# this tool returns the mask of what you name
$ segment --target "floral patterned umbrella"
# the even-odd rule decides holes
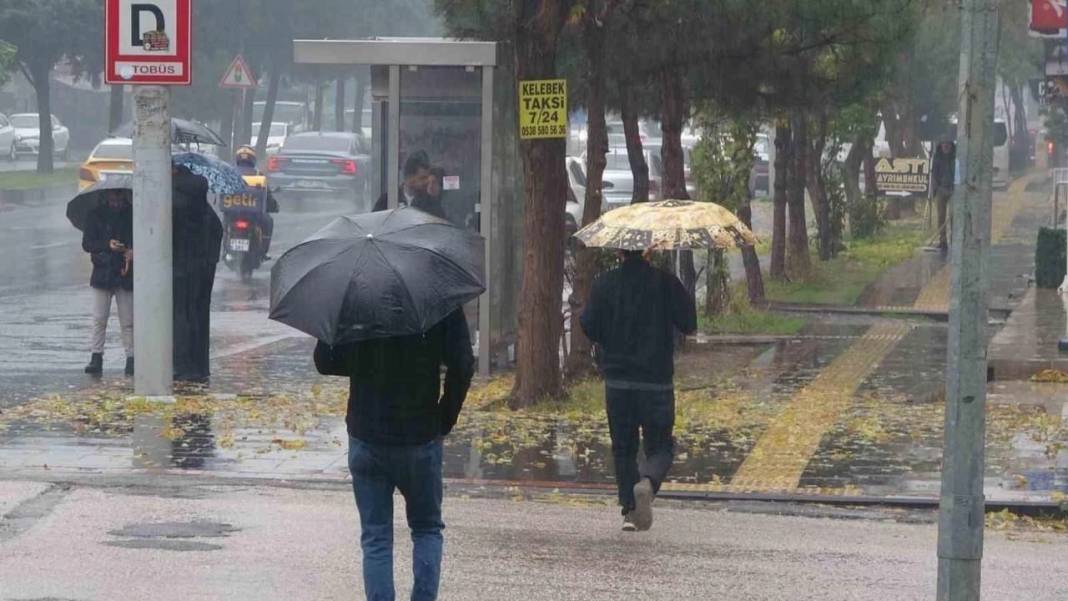
[[[625,250],[643,250],[654,248],[661,250],[686,249],[720,249],[755,245],[758,238],[732,212],[718,204],[685,200],[667,200],[656,202],[637,203],[605,213],[601,218],[578,231],[574,236],[587,246]]]
[[[201,177],[207,181],[209,191],[219,195],[236,194],[245,191],[247,186],[240,173],[233,167],[227,163],[199,153],[186,152],[172,155],[172,164],[184,167],[197,176]]]

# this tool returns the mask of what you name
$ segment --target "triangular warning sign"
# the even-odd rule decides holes
[[[219,86],[225,88],[231,88],[248,89],[255,88],[257,84],[247,64],[241,55],[237,55],[234,59],[229,67],[220,81]]]

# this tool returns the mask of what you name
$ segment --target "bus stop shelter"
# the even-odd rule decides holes
[[[448,218],[457,225],[478,230],[485,239],[485,293],[477,300],[477,339],[479,374],[488,377],[491,365],[491,298],[495,282],[492,258],[495,245],[493,221],[493,129],[494,71],[497,61],[496,43],[432,38],[381,38],[365,40],[294,40],[294,59],[297,64],[331,66],[369,66],[371,71],[372,118],[372,199],[385,192],[390,209],[399,205],[401,190],[401,167],[408,156],[419,151],[426,152],[431,164],[443,170],[443,204]]]

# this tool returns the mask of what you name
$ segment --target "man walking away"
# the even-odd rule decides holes
[[[954,192],[956,175],[956,144],[951,141],[943,141],[938,146],[932,159],[931,176],[932,195],[937,204],[939,236],[939,248],[944,252],[948,250],[947,223],[948,205]]]
[[[315,349],[314,360],[320,374],[350,377],[350,392],[346,420],[349,437],[349,464],[361,527],[365,597],[373,601],[394,601],[395,595],[393,576],[393,495],[396,488],[405,499],[407,520],[413,543],[413,601],[432,601],[437,598],[442,554],[443,437],[454,427],[474,374],[474,361],[466,318],[459,308],[424,334],[369,340],[332,347],[320,342]],[[446,368],[443,394],[439,375],[443,364]]]
[[[128,192],[123,190],[110,190],[105,193],[105,202],[88,213],[83,235],[82,248],[90,254],[93,267],[90,282],[93,292],[93,309],[91,343],[91,359],[84,372],[96,376],[102,374],[103,354],[112,299],[116,301],[126,359],[125,374],[132,377],[134,371],[133,320],[133,292],[132,207]]]
[[[674,412],[673,359],[675,330],[689,335],[696,330],[697,324],[694,301],[678,278],[649,264],[641,251],[621,251],[622,265],[597,277],[593,285],[589,302],[580,319],[584,332],[596,345],[598,363],[605,379],[607,411],[620,505],[624,516],[624,531],[647,530],[652,526],[652,500],[669,472],[674,455]],[[646,459],[640,472],[638,462],[639,428],[642,434]]]

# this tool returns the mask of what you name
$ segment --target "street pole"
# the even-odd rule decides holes
[[[960,184],[953,200],[952,242],[951,247],[952,270],[946,379],[945,438],[942,469],[938,543],[937,601],[979,601],[985,504],[983,495],[986,386],[987,262],[991,231],[991,195],[995,72],[998,50],[998,19],[997,0],[963,0],[962,7],[958,131],[959,149],[963,158]]]
[[[135,91],[135,130],[133,139],[134,163],[133,179],[134,325],[136,363],[134,386],[136,395],[150,397],[170,397],[173,387],[173,328],[171,136],[169,108],[170,90],[163,86],[136,86]]]

